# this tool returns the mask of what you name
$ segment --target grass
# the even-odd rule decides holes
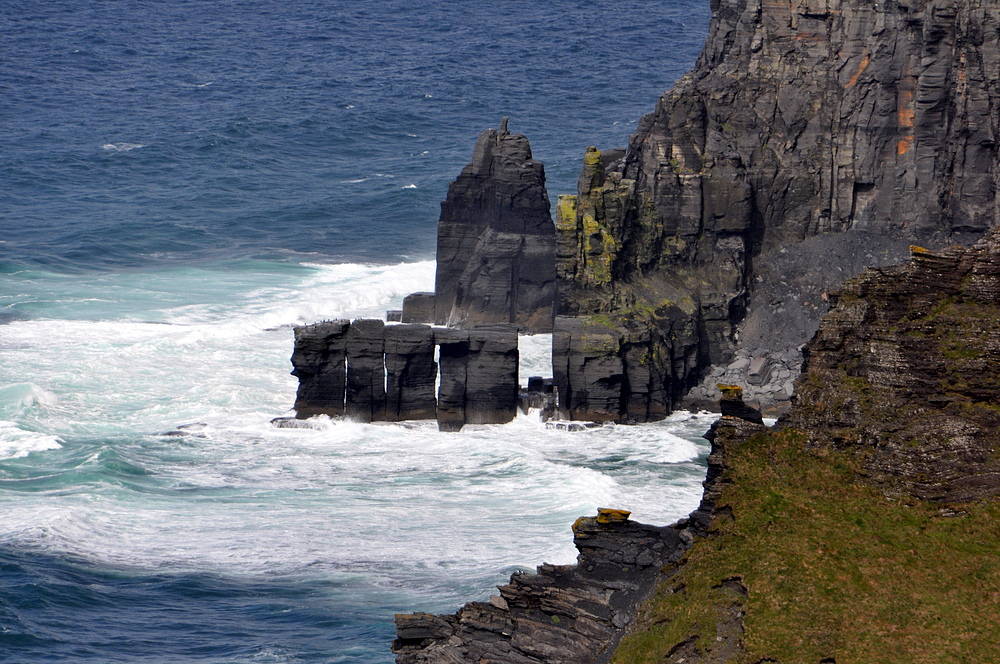
[[[622,642],[612,661],[618,664],[660,663],[676,645],[695,635],[699,650],[710,651],[715,645],[720,623],[735,605],[745,611],[742,654],[734,662],[754,663],[769,659],[781,662],[815,662],[832,657],[838,662],[923,663],[996,661],[1000,640],[1000,505],[988,501],[948,508],[910,498],[890,500],[859,479],[866,449],[854,446],[845,451],[809,447],[803,433],[786,431],[759,435],[727,452],[728,484],[718,505],[730,507],[734,518],[718,524],[714,537],[696,542],[679,571],[663,583],[641,613],[633,633]],[[723,581],[737,577],[748,591],[745,597],[728,590]]]

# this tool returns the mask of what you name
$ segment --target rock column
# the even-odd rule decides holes
[[[434,359],[434,343],[432,327],[424,325],[395,325],[385,327],[386,411],[385,416],[388,421],[434,419],[436,415],[435,385],[437,373],[437,365]]]
[[[334,417],[343,416],[345,407],[346,369],[345,363],[346,351],[346,335],[351,323],[346,320],[334,320],[295,328],[295,346],[291,361],[294,367],[292,374],[300,380],[294,407],[297,418],[302,419],[322,414]]]
[[[384,322],[376,319],[357,319],[350,327],[346,335],[347,373],[346,398],[346,416],[361,422],[385,421],[386,401],[384,353]]]

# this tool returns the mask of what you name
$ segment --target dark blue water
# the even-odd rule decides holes
[[[433,254],[437,214],[449,182],[469,160],[477,133],[510,115],[510,130],[527,134],[548,175],[550,195],[573,192],[585,146],[622,147],[637,120],[695,61],[708,26],[709,0],[494,2],[132,1],[7,0],[0,13],[0,514],[0,662],[388,662],[394,611],[453,610],[461,600],[480,597],[515,566],[568,561],[571,519],[603,500],[663,519],[685,513],[697,493],[705,448],[692,444],[703,424],[663,426],[570,439],[532,429],[528,422],[467,438],[347,424],[297,432],[271,430],[266,422],[292,403],[289,325],[326,317],[376,314],[407,291],[429,287]],[[196,433],[166,437],[164,431],[192,422]]]

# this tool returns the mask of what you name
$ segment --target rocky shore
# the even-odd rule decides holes
[[[851,0],[713,0],[709,38],[697,65],[643,118],[625,149],[587,148],[576,194],[560,196],[555,216],[557,297],[553,322],[553,373],[561,413],[568,418],[629,423],[657,420],[677,406],[706,407],[724,384],[723,416],[708,435],[713,445],[702,504],[688,519],[665,529],[593,519],[577,522],[578,565],[519,576],[490,603],[470,604],[453,617],[400,616],[398,662],[687,662],[988,661],[995,656],[996,620],[969,620],[998,593],[993,552],[968,544],[961,532],[996,533],[1000,516],[988,501],[997,494],[997,367],[1000,288],[1000,239],[994,234],[974,246],[997,222],[1000,91],[993,74],[1000,59],[1000,7],[971,0],[896,0],[875,4]],[[610,543],[600,556],[625,556],[621,574],[592,575],[594,535]],[[941,572],[940,560],[969,567],[971,576]],[[753,406],[782,419],[767,431]],[[642,532],[647,556],[632,546],[632,528]]]

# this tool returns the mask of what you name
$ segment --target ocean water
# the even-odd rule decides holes
[[[533,417],[441,435],[433,423],[374,425],[316,419],[310,429],[275,429],[269,419],[289,413],[297,382],[289,375],[293,325],[334,317],[379,316],[409,292],[433,288],[434,223],[449,182],[469,159],[476,134],[509,114],[511,130],[526,133],[547,170],[550,194],[572,192],[585,145],[622,146],[639,117],[695,61],[707,28],[708,0],[650,2],[369,2],[34,2],[10,0],[0,14],[0,306],[0,662],[391,662],[392,615],[406,610],[452,612],[464,601],[484,598],[514,570],[574,560],[570,523],[600,506],[623,507],[645,522],[667,523],[690,512],[700,496],[711,416],[678,413],[662,423],[570,433],[547,430]],[[522,338],[522,378],[547,373],[549,338]]]

